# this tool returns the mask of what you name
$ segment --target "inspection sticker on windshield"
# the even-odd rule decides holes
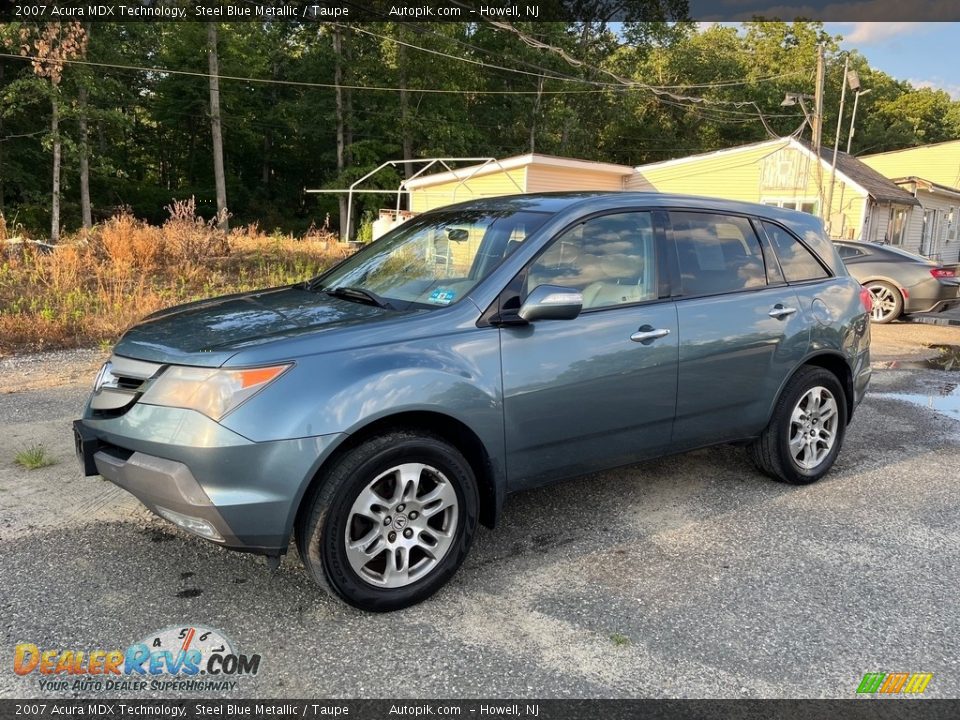
[[[446,305],[451,303],[455,297],[455,292],[450,289],[440,287],[436,289],[430,294],[429,299],[432,303]]]

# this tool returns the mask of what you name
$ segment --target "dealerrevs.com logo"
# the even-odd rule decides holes
[[[37,676],[40,690],[89,692],[98,691],[221,691],[237,689],[240,676],[255,676],[260,668],[261,656],[257,654],[246,655],[237,652],[233,643],[219,631],[199,625],[169,627],[151,634],[123,650],[95,648],[79,649],[42,648],[32,643],[19,643],[14,650],[14,672],[20,676]]]

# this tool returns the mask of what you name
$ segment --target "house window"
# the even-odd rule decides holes
[[[956,238],[956,209],[954,206],[950,206],[946,216],[946,239],[948,243]]]
[[[797,199],[794,197],[790,198],[765,198],[760,201],[765,205],[800,211],[813,215],[817,214],[818,203],[816,199],[808,198]]]

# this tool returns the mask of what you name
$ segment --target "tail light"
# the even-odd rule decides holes
[[[943,278],[956,278],[956,273],[954,269],[940,268],[934,268],[930,270],[930,274],[936,279]]]
[[[860,293],[860,299],[863,306],[865,310],[868,314],[872,312],[873,307],[873,303],[872,296],[870,292],[866,287],[862,287]]]

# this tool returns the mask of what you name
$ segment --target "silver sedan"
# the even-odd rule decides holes
[[[938,312],[960,304],[960,282],[955,269],[893,246],[870,243],[846,241],[836,243],[837,249],[851,275],[870,291],[873,300],[872,321],[878,323],[889,323],[904,314],[920,312]]]

